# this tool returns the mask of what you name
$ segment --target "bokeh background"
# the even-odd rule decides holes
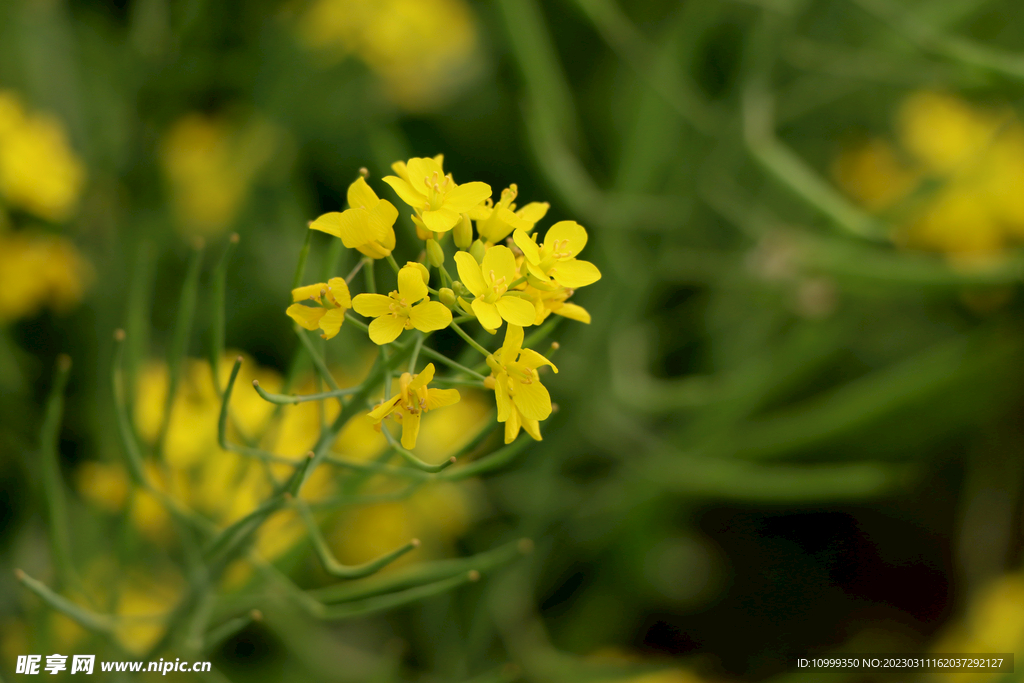
[[[560,410],[544,425],[545,441],[530,445],[503,470],[398,496],[352,499],[324,534],[342,561],[361,562],[417,535],[425,544],[403,564],[470,555],[519,538],[533,539],[534,551],[470,586],[368,617],[333,624],[282,611],[234,630],[208,649],[215,681],[692,681],[884,679],[886,674],[797,673],[794,656],[822,652],[1013,652],[1024,640],[1021,492],[1023,482],[1021,281],[1024,276],[1024,10],[1013,0],[291,0],[4,0],[0,16],[0,566],[0,676],[12,681],[17,654],[92,653],[126,659],[15,581],[14,567],[55,586],[62,549],[52,538],[55,487],[62,492],[78,586],[64,594],[97,610],[131,616],[168,610],[185,578],[183,553],[158,502],[128,485],[110,381],[115,328],[126,328],[130,408],[140,439],[152,441],[165,429],[176,478],[164,485],[215,521],[231,520],[263,495],[247,466],[216,448],[217,391],[207,360],[216,317],[209,303],[219,256],[234,231],[240,238],[227,274],[226,345],[246,356],[242,379],[279,387],[287,374],[314,387],[308,367],[290,367],[299,344],[284,310],[309,219],[344,207],[346,188],[364,166],[382,196],[397,201],[379,181],[394,160],[442,153],[455,178],[518,187],[520,202],[551,201],[546,223],[575,219],[589,230],[588,255],[605,277],[575,297],[594,319],[557,328],[559,374],[545,379]],[[280,519],[258,537],[258,551],[305,590],[330,586],[295,520]],[[491,406],[483,395],[461,402],[458,417],[432,426],[438,461]],[[298,456],[321,419],[312,409],[290,413],[274,437],[277,448]],[[60,353],[72,359],[62,423],[48,446],[45,411]],[[143,619],[116,630],[122,652],[144,652],[161,638],[162,624]],[[195,320],[182,338],[178,306],[191,263],[199,263]],[[367,356],[354,335],[341,337],[331,362],[356,377]],[[188,344],[172,419],[163,425],[169,364],[179,343]],[[270,409],[242,390],[236,421],[257,430]],[[330,241],[318,233],[311,242],[310,273],[330,267]],[[348,453],[371,452],[358,427],[343,436]],[[251,566],[228,571],[225,590],[244,585]],[[59,471],[48,471],[44,449],[59,452]],[[413,226],[403,215],[396,230],[412,243]]]

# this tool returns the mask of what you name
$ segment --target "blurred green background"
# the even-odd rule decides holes
[[[139,435],[159,416],[177,333],[182,286],[202,237],[196,316],[187,336],[188,376],[206,388],[217,264],[232,231],[241,237],[226,274],[226,346],[246,354],[248,378],[280,383],[300,345],[284,312],[308,221],[345,206],[345,190],[363,166],[381,197],[398,201],[379,180],[396,160],[442,153],[456,180],[518,187],[520,202],[551,201],[544,227],[564,218],[579,221],[591,235],[586,255],[605,277],[573,298],[594,320],[557,327],[559,375],[545,377],[559,410],[509,466],[402,503],[356,502],[339,517],[335,553],[360,562],[415,534],[424,538],[425,559],[462,557],[529,537],[535,550],[472,584],[365,618],[324,623],[282,610],[232,630],[206,650],[215,681],[635,681],[876,679],[885,674],[794,673],[793,656],[819,652],[1013,652],[1024,640],[1022,551],[1021,302],[1024,230],[1024,8],[1010,0],[492,0],[5,0],[0,12],[0,566],[0,677],[13,681],[17,654],[96,653],[100,659],[128,659],[160,639],[161,623],[132,624],[114,645],[62,618],[13,578],[14,567],[54,586],[53,487],[65,492],[71,556],[87,588],[63,592],[77,602],[138,615],[170,608],[160,591],[180,582],[187,552],[166,537],[168,522],[128,490],[110,380],[115,328],[128,328],[129,394]],[[275,529],[260,550],[305,591],[332,585],[303,538]],[[211,387],[187,394],[181,451],[201,459],[220,404]],[[46,409],[59,353],[72,359],[62,423],[47,444]],[[221,504],[246,491],[241,481],[209,473],[204,496]],[[343,334],[330,360],[354,373],[367,349]],[[331,274],[330,241],[314,233],[307,272]],[[401,258],[417,258],[412,224],[404,214],[396,227]],[[479,420],[494,399],[481,395],[460,419]],[[89,598],[90,586],[119,586],[113,597]],[[60,454],[56,480],[47,469],[46,448]]]

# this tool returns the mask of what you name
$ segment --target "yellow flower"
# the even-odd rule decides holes
[[[553,412],[549,393],[540,380],[537,369],[545,365],[550,366],[557,374],[557,368],[545,357],[533,350],[522,348],[524,336],[521,326],[509,324],[502,348],[487,358],[487,363],[493,372],[485,382],[485,386],[494,390],[497,404],[497,421],[505,423],[505,443],[511,443],[517,436],[521,427],[536,440],[542,440],[538,422],[545,419]]]
[[[348,189],[347,198],[350,208],[343,212],[330,212],[321,216],[310,225],[310,229],[317,230],[339,237],[347,248],[354,248],[367,256],[378,260],[391,254],[396,242],[393,226],[398,216],[398,211],[390,202],[379,198],[361,176]]]
[[[398,394],[377,407],[368,414],[369,419],[377,429],[381,429],[381,421],[386,417],[391,416],[402,423],[401,445],[407,449],[415,448],[420,426],[421,415],[430,410],[451,405],[459,401],[460,396],[457,390],[431,388],[427,386],[433,378],[435,370],[433,363],[428,365],[414,377],[408,371],[400,376],[400,389]]]
[[[546,215],[550,205],[546,202],[532,202],[517,210],[514,202],[518,192],[517,186],[513,184],[508,188],[502,191],[500,200],[495,205],[489,200],[484,204],[478,205],[469,211],[469,217],[475,221],[477,230],[481,238],[489,244],[495,244],[502,241],[515,230],[522,230],[527,233],[532,232],[536,223]]]
[[[379,77],[389,98],[406,109],[421,111],[431,109],[445,102],[477,73],[480,60],[475,58],[478,42],[472,11],[464,0],[315,0],[299,22],[300,37],[307,46],[337,59],[353,53]]]
[[[452,322],[451,311],[440,302],[428,301],[416,304],[429,296],[429,292],[423,276],[424,269],[407,264],[398,272],[398,289],[386,295],[367,293],[357,295],[352,301],[353,308],[361,315],[374,318],[369,327],[369,336],[374,343],[381,345],[394,341],[404,329],[416,329],[427,332],[443,329]]]
[[[96,506],[111,512],[119,512],[123,507],[128,496],[129,482],[125,468],[119,464],[113,464],[94,461],[85,461],[77,470],[77,487],[84,497]]]
[[[186,234],[210,235],[222,232],[232,224],[254,181],[280,145],[282,134],[266,120],[254,118],[240,125],[225,120],[191,112],[175,122],[165,135],[161,145],[160,159],[169,184],[180,229]]]
[[[527,299],[534,304],[536,313],[534,325],[539,325],[544,322],[551,313],[587,324],[591,323],[591,317],[588,311],[580,306],[566,301],[573,294],[574,290],[555,285],[547,285],[535,280],[532,284],[528,283],[526,287],[522,290]]]
[[[416,210],[418,217],[427,229],[434,232],[445,232],[451,230],[461,218],[461,214],[467,212],[491,196],[491,186],[481,182],[473,182],[457,185],[450,174],[445,175],[439,162],[432,158],[411,158],[406,165],[407,177],[387,176],[383,180],[390,185],[404,202]]]
[[[352,305],[349,289],[344,279],[336,276],[327,282],[304,286],[292,290],[293,302],[286,310],[287,315],[302,327],[308,330],[322,329],[322,338],[330,339],[337,335],[345,319],[345,313]],[[311,300],[317,303],[316,307],[303,305],[296,303],[304,300]]]
[[[85,170],[81,162],[70,148],[63,128],[57,119],[41,114],[30,114],[24,110],[18,98],[11,91],[0,91],[0,194],[11,204],[47,220],[60,221],[69,217],[75,208],[85,180]]]
[[[91,273],[90,267],[71,242],[59,237],[21,232],[0,233],[0,323],[33,315],[45,305],[61,312],[80,302]]]
[[[500,327],[503,319],[511,324],[522,326],[532,325],[535,319],[535,308],[530,302],[518,296],[508,293],[509,287],[517,278],[517,273],[515,256],[509,248],[500,245],[489,248],[484,255],[482,263],[478,263],[470,253],[461,251],[454,254],[460,279],[475,297],[471,304],[471,309],[485,329],[493,331]]]
[[[513,235],[514,242],[523,252],[529,273],[542,282],[546,282],[552,279],[561,286],[574,289],[591,284],[601,278],[601,273],[592,263],[576,259],[576,255],[583,249],[587,242],[588,237],[585,229],[574,221],[562,221],[553,225],[548,231],[541,246],[536,245],[535,237],[521,230],[517,230]]]

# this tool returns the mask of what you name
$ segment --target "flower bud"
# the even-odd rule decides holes
[[[482,241],[478,239],[473,242],[469,250],[470,253],[478,263],[482,263],[486,249]]]
[[[437,241],[433,239],[426,240],[426,252],[428,264],[434,267],[440,267],[444,262],[445,258],[444,253]]]
[[[452,231],[454,242],[458,248],[464,250],[469,248],[473,240],[473,231],[471,222],[467,214],[463,213],[460,221],[455,226]]]
[[[429,279],[430,277],[429,272],[425,266],[422,263],[409,261],[411,262],[407,262],[405,267],[411,267],[416,269],[420,274],[423,280],[424,284],[429,285]]]
[[[456,296],[453,290],[449,288],[441,288],[439,291],[439,298],[440,302],[450,309],[454,309],[456,305]]]
[[[457,296],[462,297],[466,297],[471,295],[468,289],[459,281],[455,280],[452,284],[452,288]]]

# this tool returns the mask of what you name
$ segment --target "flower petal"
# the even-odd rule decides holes
[[[516,215],[521,219],[533,225],[545,216],[550,206],[549,202],[531,202],[516,211]]]
[[[399,270],[397,277],[400,296],[409,304],[419,301],[428,296],[428,291],[427,286],[424,282],[420,270],[414,266],[406,265]]]
[[[451,230],[458,222],[461,218],[460,213],[444,205],[442,208],[432,211],[424,211],[421,215],[422,220],[427,229],[436,232],[445,232]]]
[[[460,281],[476,296],[483,296],[487,290],[487,286],[483,278],[480,265],[470,253],[462,251],[458,251],[454,256],[456,263]]]
[[[504,443],[508,444],[512,443],[517,437],[521,427],[520,416],[517,410],[512,410],[510,415],[505,424]]]
[[[458,402],[461,398],[459,392],[455,389],[442,389],[430,388],[428,392],[426,407],[427,411],[451,405]]]
[[[509,248],[502,245],[492,247],[486,251],[481,266],[485,281],[489,285],[494,283],[490,281],[492,272],[495,279],[505,278],[504,286],[507,287],[516,277],[516,267],[515,256]]]
[[[536,318],[536,308],[532,303],[525,299],[514,296],[502,296],[495,304],[499,314],[503,319],[510,323],[523,327],[532,325]]]
[[[352,300],[352,308],[361,315],[368,317],[377,317],[387,315],[392,312],[391,307],[394,302],[390,297],[384,295],[371,293],[363,293],[355,296]]]
[[[432,175],[437,174],[436,182],[443,183],[444,173],[441,165],[434,158],[421,157],[419,158],[412,158],[408,161],[406,166],[409,178],[410,185],[418,191],[421,187],[425,189],[424,180],[434,180]]]
[[[541,354],[531,349],[522,349],[519,359],[520,363],[531,369],[536,369],[544,365],[550,366],[556,374],[558,371],[557,367],[548,359]]]
[[[375,232],[376,239],[385,245],[390,231],[393,234],[393,227],[398,217],[399,213],[396,207],[387,200],[380,200],[369,212],[371,226]],[[394,246],[392,241],[390,249]]]
[[[601,278],[601,274],[598,268],[590,262],[574,259],[558,262],[552,269],[550,273],[554,280],[564,287],[575,289],[592,284]]]
[[[535,441],[543,441],[539,426],[539,421],[524,418],[522,421],[522,427]]]
[[[296,288],[292,290],[293,302],[307,301],[313,299],[319,302],[321,297],[321,291],[326,288],[326,283],[317,283]]]
[[[333,297],[335,303],[339,306],[346,309],[351,307],[351,300],[350,291],[344,278],[336,277],[328,280],[326,284],[328,289],[328,295]]]
[[[369,326],[369,337],[376,344],[381,345],[389,343],[393,341],[400,335],[404,328],[405,324],[405,318],[401,316],[383,315],[374,319]]]
[[[417,191],[412,187],[410,183],[403,179],[395,176],[386,176],[382,180],[392,188],[401,200],[411,207],[417,209],[423,208],[427,201],[425,194]]]
[[[443,206],[459,213],[466,212],[488,199],[492,194],[492,189],[488,184],[481,182],[469,182],[458,186],[446,194],[443,202]]]
[[[379,422],[393,411],[396,405],[401,399],[401,395],[396,395],[375,408],[366,415],[372,422]]]
[[[503,371],[497,378],[495,386],[495,393],[497,412],[497,422],[506,422],[514,411],[511,400],[506,388],[507,376]]]
[[[473,300],[471,306],[479,321],[484,328],[491,330],[497,330],[502,324],[502,319],[495,305],[484,301],[485,300],[479,298]]]
[[[574,221],[561,221],[551,226],[544,238],[544,246],[549,249],[554,249],[556,241],[560,243],[557,251],[562,253],[567,252],[574,258],[584,247],[588,240],[586,230],[580,225]]]
[[[309,226],[309,229],[316,230],[330,234],[340,238],[342,236],[340,226],[342,212],[330,212],[322,215],[312,222]]]
[[[408,450],[415,448],[417,441],[420,426],[421,416],[419,411],[414,413],[405,413],[402,422],[402,432],[401,443],[403,447]]]
[[[516,381],[513,399],[515,405],[526,419],[544,420],[551,414],[551,402],[549,392],[541,382],[535,380],[529,383]]]
[[[522,347],[524,336],[522,327],[513,324],[509,324],[502,347],[499,353],[501,365],[506,365],[515,361]]]
[[[452,316],[450,309],[439,302],[433,301],[428,301],[412,307],[409,313],[410,320],[415,328],[424,332],[434,331],[446,328],[451,324]]]
[[[369,220],[369,212],[362,209],[349,209],[340,214],[334,213],[323,215],[310,225],[310,229],[319,230],[340,237],[347,248],[355,248],[365,243],[373,241],[377,236]]]
[[[347,193],[347,200],[350,208],[362,208],[368,210],[372,210],[377,204],[380,201],[378,197],[362,176],[361,176],[349,186]]]
[[[323,331],[325,339],[330,339],[337,335],[345,319],[345,308],[336,308],[326,312],[321,318],[319,322],[319,328]]]
[[[435,367],[431,362],[421,372],[417,374],[414,380],[409,384],[408,389],[410,391],[414,391],[427,385],[432,380],[435,373]]]
[[[295,303],[286,308],[286,314],[302,327],[308,330],[317,330],[319,327],[319,322],[326,312],[326,309],[319,307],[310,307]]]
[[[552,311],[556,314],[573,320],[587,324],[591,324],[591,316],[583,307],[570,303],[566,303]]]
[[[528,262],[535,264],[541,261],[540,250],[533,238],[523,230],[516,230],[513,234],[513,241],[523,252]]]

